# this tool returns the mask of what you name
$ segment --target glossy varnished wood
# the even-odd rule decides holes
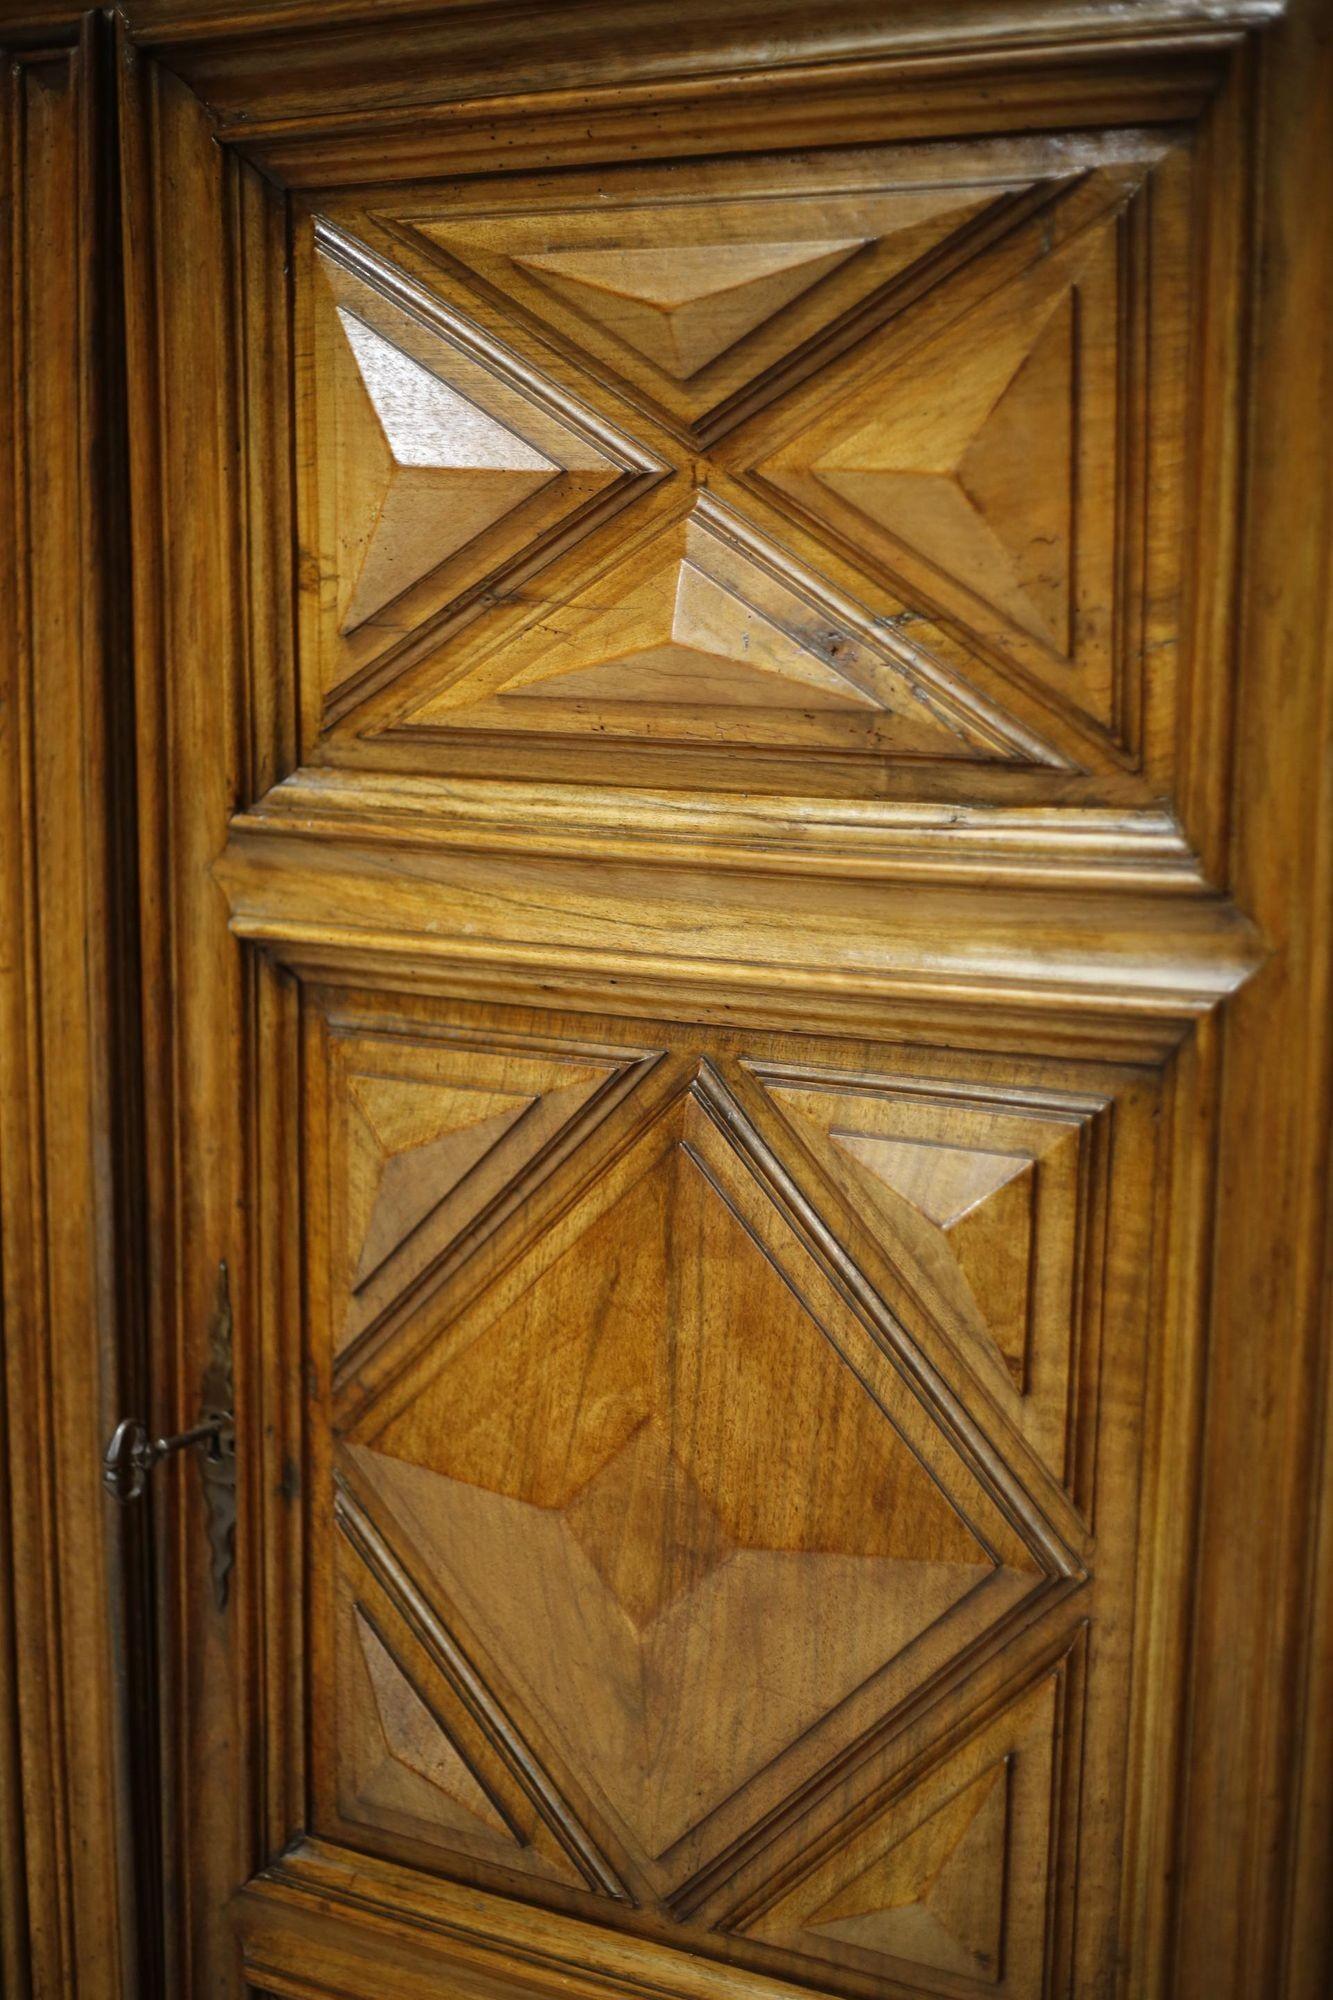
[[[145,1544],[108,1520],[97,1471],[101,1447],[122,1395],[141,1379],[129,1356],[136,1303],[134,1168],[124,1153],[135,1072],[125,868],[132,867],[133,816],[111,825],[107,802],[125,799],[124,544],[116,524],[124,471],[112,461],[119,434],[115,289],[108,265],[104,38],[85,21],[81,32],[6,48],[0,123],[0,250],[7,282],[0,331],[5,413],[0,429],[0,626],[0,1327],[0,1436],[0,1986],[7,1995],[74,1993],[125,2000],[138,1990],[132,1814],[156,1781],[149,1748],[133,1783],[127,1734],[145,1638],[125,1591]]]
[[[1196,504],[1200,437],[1239,393],[1239,350],[1219,342],[1201,371],[1188,332],[1223,309],[1241,269],[1217,158],[1243,158],[1240,73],[1202,43],[1212,74],[1191,115],[1109,116],[1101,137],[979,139],[945,94],[922,131],[882,129],[832,167],[762,148],[765,102],[732,159],[644,169],[625,161],[615,83],[587,129],[608,164],[546,184],[517,160],[443,195],[417,129],[407,191],[304,195],[282,289],[262,231],[241,236],[244,296],[292,318],[298,571],[296,655],[250,652],[257,781],[213,871],[236,933],[278,960],[252,988],[264,1058],[227,1087],[268,1095],[300,1130],[300,1179],[271,1148],[244,1170],[267,1212],[253,1369],[309,1588],[250,1628],[271,1700],[268,1812],[329,1842],[544,1904],[573,1927],[597,1913],[645,1951],[669,1942],[751,1975],[816,1978],[835,1991],[1096,1990],[1114,1937],[1163,1968],[1154,1904],[1176,1804],[1159,1775],[1183,1659],[1179,1524],[1191,1505],[1210,1131],[1221,1047],[1210,1016],[1263,965],[1269,942],[1205,860],[1226,810],[1225,741],[1233,638],[1201,595],[1239,491]],[[259,524],[284,406],[253,394],[235,377],[249,518]],[[987,815],[923,863],[907,800]],[[778,1381],[825,1442],[818,1480],[776,1423]],[[265,1499],[253,1526],[275,1580],[288,1531]],[[886,790],[895,802],[854,846],[843,806]],[[279,1304],[299,1228],[305,1267],[301,1326]],[[657,113],[685,155],[698,111],[665,96]],[[256,1979],[282,1964],[245,1924]],[[845,1591],[833,1653],[816,1609]],[[304,1098],[296,1103],[290,1037],[300,1008]],[[324,172],[355,179],[354,153],[331,142]],[[243,627],[270,602],[267,585],[237,603]]]
[[[233,1293],[240,1482],[236,1577],[224,1609],[209,1588],[199,1490],[183,1480],[160,1515],[167,1992],[185,1996],[787,1995],[1314,2000],[1327,1982],[1328,1678],[1322,1661],[1328,1039],[1327,502],[1326,264],[1306,251],[1329,175],[1315,107],[1328,39],[1318,5],[1005,5],[489,5],[127,0],[118,125],[134,629],[147,1302],[155,1421],[190,1420],[222,1263]],[[107,1898],[83,1863],[70,1876],[52,1967]],[[33,1789],[73,1765],[12,1725],[0,1748]],[[19,1482],[12,1615],[31,1618],[23,1552],[45,1518]],[[107,1818],[115,1764],[94,1743],[78,1796]],[[116,1991],[107,1953],[81,1945],[78,1991]],[[90,1524],[59,1511],[58,1558],[86,1565]],[[75,966],[44,948],[28,958],[67,997]],[[96,1052],[65,1083],[97,1102]],[[29,810],[22,854],[57,856]]]

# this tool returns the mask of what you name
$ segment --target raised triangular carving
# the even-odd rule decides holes
[[[815,464],[816,477],[890,532],[996,604],[1027,631],[1068,652],[1073,479],[1073,296],[1066,290],[1033,325],[1021,322],[968,356],[966,371],[950,371],[928,399],[920,391],[898,396],[890,383],[877,398],[873,416]]]
[[[968,1214],[1031,1165],[1027,1157],[954,1147],[942,1142],[903,1139],[835,1129],[830,1134],[834,1141],[910,1202],[938,1227],[949,1232]]]
[[[355,360],[360,381],[387,446],[387,480],[368,527],[348,519],[347,532],[363,550],[357,574],[348,581],[342,629],[354,628],[556,477],[560,468],[343,307],[338,317]]]
[[[482,584],[560,543],[665,471],[651,455],[543,378],[454,309],[406,284],[400,273],[319,224],[315,334],[319,560],[306,586],[318,595],[324,696],[335,714],[394,677],[404,644],[468,609]]]
[[[1042,1994],[1049,1989],[1050,1903],[1047,1874],[1061,1805],[1060,1734],[1067,1692],[1063,1666],[1043,1679],[1020,1688],[933,1765],[870,1812],[842,1797],[815,1808],[816,1827],[794,1828],[767,1896],[762,1892],[743,1910],[735,1929],[805,1960],[805,1975],[837,1973],[909,1987],[981,1983],[1014,1995]]]
[[[538,315],[686,423],[699,418],[923,261],[990,207],[1011,197],[1023,183],[995,178],[978,185],[815,188],[808,191],[645,200],[606,210],[604,187],[589,188],[581,200],[574,179],[568,204],[553,212],[546,201],[527,211],[520,201],[475,212],[462,192],[443,213],[415,216],[409,227],[463,270]]]
[[[1126,351],[1138,303],[1127,295],[1120,214],[1132,194],[1123,175],[1108,175],[1100,187],[1096,177],[1054,207],[1047,236],[1022,239],[1026,263],[1013,243],[994,252],[1005,279],[985,287],[967,267],[885,336],[883,364],[853,374],[842,397],[813,406],[809,426],[790,432],[769,456],[759,450],[752,469],[766,487],[797,503],[810,523],[835,530],[844,546],[888,573],[895,593],[942,615],[977,649],[980,672],[996,651],[1064,709],[1117,736],[1131,691],[1123,677],[1133,663],[1131,621],[1120,616],[1117,578],[1129,544],[1118,495],[1133,472],[1126,422]],[[910,338],[917,310],[926,323],[925,338]],[[959,306],[946,311],[952,288]]]
[[[863,1949],[974,1978],[994,1978],[998,1973],[1003,1921],[1005,1830],[1005,1766],[999,1763],[983,1773],[918,1824],[911,1833],[884,1850],[806,1919],[804,1927]]]
[[[753,244],[724,243],[554,253],[520,258],[518,262],[678,380],[686,380],[863,246],[862,238],[849,241]]]
[[[344,1071],[336,1177],[337,1285],[341,1296],[336,1344],[340,1351],[373,1323],[541,1158],[625,1067],[619,1061],[444,1050],[427,1068],[414,1049],[403,1062],[385,1068],[373,1057]]]
[[[995,1347],[1017,1389],[1025,1387],[1029,1326],[1029,1286],[1033,1223],[1034,1161],[1028,1153],[1006,1154],[924,1140],[911,1140],[833,1129],[829,1135],[835,1144],[890,1193],[903,1199],[946,1237],[975,1303],[977,1323]]]
[[[529,697],[734,707],[875,708],[875,700],[757,609],[741,601],[693,563],[683,560],[677,570],[668,641],[588,665],[551,673],[523,684],[520,692]],[[604,629],[620,629],[622,616],[637,609],[633,601],[617,610]],[[589,646],[596,646],[596,627],[588,635]]]
[[[1077,1270],[1090,1245],[1082,1204],[1088,1158],[1082,1135],[1093,1107],[964,1086],[898,1078],[878,1089],[859,1079],[780,1071],[761,1076],[769,1097],[910,1288],[915,1307],[959,1341],[991,1392],[1007,1400],[1010,1416],[1060,1477],[1069,1451],[1072,1350],[1083,1311]]]
[[[1062,296],[956,468],[959,488],[1010,559],[1010,583],[997,583],[997,591],[1019,620],[1065,655],[1071,653],[1071,553],[1073,548],[1075,467],[1074,440],[1075,297],[1072,290]]]
[[[854,607],[822,595],[827,586],[712,500],[704,500],[632,555],[585,579],[563,603],[546,598],[538,614],[508,621],[448,682],[401,718],[400,727],[561,729],[593,723],[601,736],[663,736],[738,744],[878,748],[890,754],[1004,757],[999,723],[968,716],[958,687],[928,678],[922,656],[902,653]]]
[[[367,1616],[359,1607],[354,1614],[356,1631],[386,1753],[395,1763],[430,1785],[440,1795],[431,1812],[441,1824],[481,1830],[511,1841],[514,1834],[444,1728]]]
[[[360,1228],[360,1249],[353,1282],[359,1286],[391,1255],[428,1214],[444,1200],[536,1100],[530,1096],[439,1085],[397,1078],[365,1077],[353,1079],[349,1095],[360,1115],[370,1145],[352,1147],[353,1236]]]

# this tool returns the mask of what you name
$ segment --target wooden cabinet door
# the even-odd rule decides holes
[[[1015,44],[944,5],[920,45],[867,10],[721,7],[404,13],[171,31],[149,8],[122,85],[137,597],[152,1200],[164,1417],[235,1392],[235,1523],[224,1464],[183,1482],[169,1542],[167,1801],[173,1992],[405,2000],[421,1994],[980,1996],[1240,1993],[1176,1889],[1194,1755],[1214,1758],[1196,1621],[1215,1557],[1199,1509],[1228,1441],[1207,1316],[1229,1252],[1213,1162],[1247,1175],[1223,1029],[1275,942],[1236,878],[1237,608],[1253,96],[1242,8],[1080,37],[1048,11]],[[1280,1016],[1240,1014],[1256,1052]]]

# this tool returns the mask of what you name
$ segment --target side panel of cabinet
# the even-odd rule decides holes
[[[131,2000],[152,1961],[137,1959],[133,1826],[155,1783],[150,1744],[132,1761],[126,1725],[147,1723],[145,1626],[134,1614],[134,1584],[144,1581],[142,1524],[113,1522],[99,1484],[101,1445],[141,1376],[121,1346],[137,1323],[137,1212],[131,1193],[135,1046],[132,913],[133,815],[123,654],[126,551],[116,524],[124,490],[114,458],[118,421],[116,293],[109,264],[105,46],[99,25],[68,35],[57,20],[40,46],[6,47],[0,96],[0,259],[7,282],[0,326],[0,939],[0,1656],[0,1985],[7,1995],[74,1993],[96,2000]]]

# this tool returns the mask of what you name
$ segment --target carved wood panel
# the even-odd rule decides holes
[[[1113,1124],[1122,1173],[1152,1157],[1145,1076],[1098,1067],[967,1060],[911,1049],[871,1072],[798,1043],[657,1025],[633,1047],[590,1038],[591,1021],[467,1025],[455,1008],[311,995],[310,1147],[327,1165],[327,1199],[311,1216],[316,1478],[309,1503],[320,1581],[311,1681],[318,1833],[637,1924],[856,1994],[886,1977],[951,1994],[961,1979],[1034,1996],[1045,1990],[1070,1760],[1118,1754],[1127,1716],[1110,1646],[1077,1717],[1067,1696],[1087,1619],[1115,1633],[1132,1585],[1133,1460],[1140,1413],[1145,1202],[1108,1247]],[[1115,1507],[1095,1564],[1086,1519],[1097,1452]]]
[[[1116,134],[1101,139],[1001,141],[516,180],[365,205],[334,201],[306,235],[303,324],[313,383],[305,595],[306,733],[340,755],[373,738],[379,756],[433,769],[446,754],[497,775],[557,768],[575,749],[620,772],[698,783],[684,746],[708,747],[734,784],[796,789],[802,752],[831,759],[824,785],[862,792],[878,767],[951,776],[989,766],[1029,797],[1078,773],[1092,796],[1135,796],[1132,773],[1168,774],[1179,635],[1179,452],[1188,271],[1189,154],[1170,137]]]
[[[1307,954],[1319,676],[1292,676],[1294,601],[1316,622],[1317,422],[1301,435],[1296,341],[1317,319],[1281,229],[1263,267],[1282,305],[1257,308],[1250,258],[1253,4],[788,9],[790,39],[745,0],[551,10],[335,6],[240,14],[207,1],[158,65],[125,63],[128,297],[142,373],[127,370],[154,1220],[164,1220],[154,1346],[181,1401],[219,1258],[235,1269],[243,1471],[237,1589],[224,1627],[180,1560],[177,1655],[191,1664],[169,1750],[184,1992],[231,1963],[233,1911],[260,1990],[511,2000],[524,1993],[944,1995],[1269,1990],[1279,1885],[1300,1597],[1298,1509],[1317,1259],[1286,1254],[1314,1214],[1320,958]],[[1292,1358],[1250,1336],[1274,1299],[1291,1315]],[[1287,1237],[1252,1197],[1262,1155]]]

